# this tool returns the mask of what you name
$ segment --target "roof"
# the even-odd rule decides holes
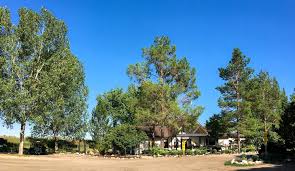
[[[199,122],[196,128],[195,128],[193,132],[187,132],[187,133],[185,132],[178,134],[177,137],[197,137],[208,136],[208,132]]]

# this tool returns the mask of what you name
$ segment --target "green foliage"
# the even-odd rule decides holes
[[[227,150],[223,150],[222,153],[227,154],[232,154],[234,152],[230,149],[225,149]]]
[[[133,125],[135,121],[134,118],[135,113],[134,104],[135,99],[133,97],[132,93],[128,92],[124,93],[122,89],[115,89],[101,95],[97,97],[97,104],[94,110],[92,111],[91,126],[90,125],[92,138],[102,145],[105,138],[110,132],[113,128],[122,124],[126,124]]]
[[[252,155],[250,159],[255,162],[256,161],[260,161],[261,160],[259,156],[257,155]]]
[[[250,112],[249,109],[249,103],[246,99],[248,91],[247,86],[248,82],[252,75],[253,70],[247,66],[251,60],[244,55],[239,49],[233,49],[232,57],[228,64],[225,68],[219,68],[219,74],[220,78],[225,81],[224,85],[216,88],[219,90],[222,96],[218,102],[219,106],[221,107],[227,121],[231,124],[230,129],[231,131],[235,130],[239,134],[243,132],[243,127],[244,120]],[[240,145],[239,148],[240,151]]]
[[[144,48],[142,54],[144,61],[141,63],[134,64],[129,66],[127,72],[131,79],[135,80],[137,84],[133,87],[136,97],[138,100],[136,112],[136,120],[142,127],[143,125],[150,126],[166,126],[177,129],[185,129],[186,125],[196,124],[196,121],[202,111],[201,107],[195,106],[190,106],[191,102],[199,97],[200,93],[196,85],[196,73],[195,68],[192,68],[186,58],[178,59],[176,55],[176,47],[172,45],[168,37],[163,36],[161,37],[156,37],[153,44],[148,48]]]
[[[175,155],[173,156],[178,155],[182,155],[183,152],[181,150],[177,150],[171,149],[173,150],[169,150],[168,153],[170,155]]]
[[[250,145],[248,145],[242,148],[242,152],[256,152],[256,147],[252,144]]]
[[[147,137],[145,133],[136,129],[135,127],[126,124],[122,124],[111,129],[109,133],[106,136],[105,141],[113,145],[116,149],[120,151],[120,154],[126,154],[127,152],[127,150],[131,150],[139,146],[139,144],[145,140],[147,140]]]
[[[157,156],[161,155],[164,156],[169,154],[169,151],[165,149],[158,147],[152,147],[151,150],[150,148],[148,153],[152,155]]]
[[[278,83],[275,78],[271,78],[267,72],[261,72],[254,78],[253,78],[251,86],[252,86],[250,98],[248,98],[252,101],[251,106],[252,113],[256,120],[255,124],[250,125],[256,125],[255,137],[263,137],[264,144],[266,145],[270,139],[275,140],[279,138],[275,133],[273,128],[279,128],[279,123],[284,106],[283,107],[284,99],[282,95],[284,93],[280,89]]]
[[[292,101],[286,108],[284,112],[283,113],[282,118],[280,122],[280,128],[278,129],[278,133],[282,138],[284,141],[287,148],[287,149],[295,151],[295,102]]]
[[[290,97],[290,101],[295,103],[295,88],[293,93]]]
[[[86,93],[84,89],[84,75],[82,67],[76,57],[74,57],[70,51],[67,35],[67,28],[63,21],[57,19],[47,10],[43,8],[40,13],[24,8],[19,9],[19,23],[16,25],[11,24],[10,13],[8,9],[0,7],[0,24],[1,28],[0,45],[0,69],[1,73],[0,82],[0,111],[1,117],[8,126],[17,123],[21,124],[19,153],[22,154],[24,138],[25,127],[28,122],[33,123],[37,131],[44,130],[42,133],[48,134],[48,129],[42,129],[52,127],[50,131],[58,132],[60,128],[65,128],[69,130],[68,127],[74,128],[81,117],[85,109],[85,99]],[[64,122],[61,115],[72,115],[69,120]],[[75,120],[74,118],[80,118]],[[62,123],[57,122],[62,121]]]
[[[205,147],[202,147],[194,149],[195,156],[196,155],[203,155],[207,153],[207,148]]]
[[[228,126],[226,121],[225,120],[223,115],[221,114],[215,114],[209,118],[209,121],[206,121],[206,126],[207,130],[210,130],[210,138],[214,138],[216,140],[225,133],[227,132],[227,130]]]
[[[195,155],[195,154],[194,150],[188,149],[185,151],[186,156],[187,155]]]

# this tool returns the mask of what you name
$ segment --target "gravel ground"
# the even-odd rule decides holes
[[[118,159],[98,157],[79,156],[71,155],[60,155],[38,156],[26,156],[22,157],[9,155],[0,155],[0,170],[11,171],[51,171],[55,170],[68,171],[105,171],[103,170],[111,171],[115,170],[126,171],[157,171],[161,170],[166,171],[172,171],[195,170],[193,171],[202,170],[208,170],[212,171],[219,170],[225,171],[230,170],[295,170],[295,168],[290,166],[286,167],[269,164],[265,164],[253,167],[248,167],[242,168],[238,167],[224,166],[224,161],[233,159],[235,155],[209,155],[203,156],[181,157],[170,157],[154,158],[146,157],[139,159]]]

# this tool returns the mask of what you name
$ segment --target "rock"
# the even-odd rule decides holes
[[[235,163],[235,159],[232,159],[231,162],[231,164],[234,164]]]
[[[256,161],[255,164],[262,164],[264,162],[260,161]]]
[[[256,162],[250,161],[249,160],[248,164],[254,165],[255,163]]]
[[[246,165],[248,164],[248,161],[246,160],[242,160],[241,164]]]

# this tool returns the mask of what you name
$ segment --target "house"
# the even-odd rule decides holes
[[[237,139],[237,133],[235,132],[230,132],[232,133],[227,133],[222,135],[218,140],[216,145],[222,146],[220,147],[224,150],[225,149],[236,147],[238,146]],[[240,135],[240,140],[241,144],[246,140],[244,136],[245,135]]]
[[[209,135],[206,129],[202,125],[198,123],[197,127],[191,132],[181,132],[178,134],[176,136],[171,142],[172,148],[176,149],[182,147],[181,142],[182,144],[182,140],[186,140],[186,149],[190,149],[199,147],[203,147],[208,145],[208,135]],[[179,143],[180,141],[180,145]]]
[[[181,149],[183,140],[186,140],[186,148],[189,149],[193,148],[206,146],[208,143],[208,133],[206,129],[200,124],[198,122],[198,124],[194,130],[190,132],[181,132],[177,133],[177,131],[168,127],[164,126],[163,127],[159,126],[143,126],[138,128],[144,131],[145,131],[149,138],[149,140],[144,142],[140,145],[139,151],[140,153],[144,150],[146,150],[153,146],[152,145],[153,141],[155,146],[160,147],[162,141],[162,146],[167,149]]]

